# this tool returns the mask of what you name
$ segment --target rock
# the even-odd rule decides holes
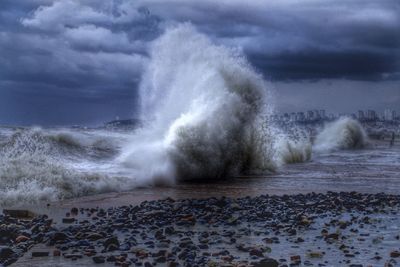
[[[67,234],[66,234],[62,232],[55,232],[52,236],[52,238],[51,236],[52,241],[56,242],[59,241],[64,241],[64,240],[68,239],[68,238]]]
[[[102,235],[98,233],[90,233],[87,235],[87,239],[90,240],[95,241],[103,238],[103,235]]]
[[[71,214],[76,215],[77,215],[79,211],[78,208],[74,207],[72,208],[71,209]]]
[[[48,257],[49,255],[49,251],[33,251],[31,255],[33,256],[31,257]]]
[[[61,256],[61,251],[56,249],[56,250],[53,251],[53,255],[54,257],[58,257]]]
[[[298,255],[293,255],[295,256],[291,256],[290,259],[292,263],[300,263],[301,261],[301,257]]]
[[[390,252],[390,257],[395,258],[396,258],[400,257],[400,251],[395,250],[395,251]]]
[[[113,244],[109,244],[106,248],[106,251],[113,251],[118,250],[119,247],[115,244],[111,243]]]
[[[250,248],[249,255],[252,256],[263,257],[264,255],[263,256],[263,251],[261,249],[257,248],[252,248],[251,250]]]
[[[175,234],[175,229],[171,226],[167,227],[165,229],[165,234],[167,235],[171,235]]]
[[[82,254],[78,253],[66,253],[68,254],[64,254],[64,257],[68,259],[75,259],[82,258],[83,256]]]
[[[279,262],[277,260],[270,258],[266,258],[264,259],[263,259],[257,263],[256,263],[252,266],[257,267],[277,267],[279,266]]]
[[[326,235],[327,240],[328,239],[331,239],[338,240],[339,236],[339,234],[337,233],[333,233]]]
[[[307,255],[311,258],[322,258],[323,256],[323,254],[322,253],[317,251],[312,251],[314,252],[311,252]]]
[[[62,221],[62,223],[66,224],[70,224],[75,222],[75,218],[63,218]]]
[[[105,248],[109,247],[111,245],[115,245],[113,246],[119,247],[120,245],[119,241],[117,237],[113,237],[106,239],[103,244]]]
[[[105,263],[105,257],[103,256],[94,256],[92,259],[94,263],[98,264]]]
[[[14,255],[14,251],[9,247],[5,246],[0,246],[0,261],[4,261],[8,259],[9,258]]]
[[[17,243],[25,242],[26,241],[30,239],[29,237],[22,235],[21,235],[17,237],[15,241]]]
[[[31,219],[35,217],[37,215],[29,210],[5,209],[3,211],[4,214],[14,218],[23,219]]]

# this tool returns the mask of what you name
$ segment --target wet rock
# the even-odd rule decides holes
[[[400,257],[400,251],[394,250],[396,251],[391,251],[390,253],[390,257],[395,258],[396,258]]]
[[[93,257],[92,258],[93,262],[97,264],[105,263],[105,257],[103,256],[95,256]]]
[[[301,257],[299,255],[295,255],[290,257],[290,260],[293,264],[297,264],[301,263]]]
[[[111,238],[107,238],[103,243],[103,246],[106,247],[110,246],[111,245],[115,245],[113,246],[119,247],[120,245],[119,241],[117,237],[109,237]]]
[[[95,241],[103,238],[103,235],[98,233],[90,233],[87,235],[87,239],[93,241]]]
[[[277,267],[279,266],[279,262],[277,260],[270,258],[265,258],[258,262],[253,264],[254,267]]]
[[[77,220],[74,218],[63,218],[62,221],[62,223],[67,224],[71,224],[75,222]]]
[[[62,241],[66,241],[64,240],[68,239],[68,235],[62,232],[56,232],[51,236],[51,240],[55,242]]]
[[[15,241],[17,243],[25,242],[26,241],[30,239],[29,237],[22,235],[21,235],[17,237]]]
[[[0,246],[0,260],[1,262],[5,261],[14,255],[14,251],[9,247],[5,246]]]
[[[252,248],[251,250],[250,248],[249,255],[252,256],[263,257],[264,255],[263,256],[263,251],[259,248]]]
[[[54,257],[58,257],[61,256],[61,251],[56,249],[56,250],[53,251],[53,255]]]
[[[33,251],[31,255],[32,255],[33,258],[38,257],[48,257],[49,255],[49,251]]]

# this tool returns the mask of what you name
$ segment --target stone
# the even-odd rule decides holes
[[[395,251],[390,252],[390,257],[395,258],[396,258],[400,257],[400,251],[395,250]]]
[[[270,258],[265,258],[258,262],[253,265],[255,267],[277,267],[279,266],[279,262],[277,260]]]
[[[291,261],[295,263],[300,262],[301,262],[301,257],[298,255],[293,255],[295,256],[291,256],[290,259]]]
[[[17,243],[25,242],[30,239],[29,237],[22,235],[21,235],[17,237],[15,241]]]
[[[316,251],[313,251],[311,252],[307,255],[311,258],[322,258],[323,256],[324,255],[320,252]]]
[[[31,219],[35,217],[36,215],[36,214],[28,210],[9,209],[8,209],[4,209],[3,212],[4,214],[14,218],[23,219]]]
[[[250,248],[249,255],[252,256],[263,257],[264,255],[263,256],[263,251],[260,249],[256,248],[252,248],[251,250]]]
[[[103,235],[102,235],[98,233],[91,233],[87,235],[87,239],[90,240],[95,241],[103,238]]]
[[[119,241],[117,237],[113,237],[106,239],[103,244],[105,248],[106,248],[111,245],[115,245],[113,246],[119,247],[120,245]]]
[[[94,256],[92,259],[94,263],[98,264],[105,263],[105,257],[103,256]]]
[[[75,222],[75,218],[63,218],[62,221],[62,223],[67,224],[71,224]]]
[[[51,239],[55,242],[59,241],[63,241],[67,239],[68,239],[68,238],[67,234],[66,234],[62,232],[56,232],[52,235]]]
[[[61,256],[61,251],[57,249],[53,251],[53,255],[54,257],[58,257]]]
[[[4,261],[11,257],[14,253],[14,252],[10,247],[4,246],[0,246],[0,261]]]
[[[31,255],[33,256],[31,257],[48,257],[49,255],[49,251],[33,251]]]

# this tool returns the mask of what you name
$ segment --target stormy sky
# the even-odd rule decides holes
[[[276,95],[278,111],[301,111],[312,108],[324,108],[331,112],[353,112],[359,109],[371,109],[382,110],[389,107],[400,111],[400,2],[396,0],[284,0],[277,1],[207,0],[196,1],[186,0],[57,0],[0,0],[0,124],[70,125],[75,124],[96,125],[118,117],[123,118],[135,117],[137,112],[137,89],[143,69],[149,60],[148,53],[149,44],[169,27],[181,22],[190,22],[201,32],[206,34],[216,43],[242,49],[249,60],[270,83]]]

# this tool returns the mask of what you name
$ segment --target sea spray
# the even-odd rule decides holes
[[[48,201],[81,196],[104,192],[130,190],[137,187],[174,183],[178,180],[191,180],[224,179],[238,174],[265,173],[276,169],[283,164],[303,161],[309,158],[307,145],[291,133],[287,134],[275,127],[268,119],[273,111],[273,102],[268,87],[260,74],[253,69],[240,51],[213,44],[208,38],[198,32],[188,23],[169,30],[154,43],[151,53],[151,59],[143,75],[140,87],[141,104],[143,127],[132,132],[118,132],[100,130],[23,128],[11,131],[0,127],[0,206],[31,202],[41,200]]]
[[[271,110],[271,103],[268,103],[268,91],[262,77],[250,66],[245,58],[239,51],[215,45],[205,36],[199,33],[189,24],[182,24],[174,28],[170,29],[154,43],[151,52],[151,60],[142,79],[141,89],[143,118],[152,118],[148,125],[135,136],[131,146],[122,156],[121,160],[124,164],[138,168],[134,173],[148,178],[152,177],[172,181],[176,178],[182,180],[226,178],[253,169],[261,169],[275,168],[269,151],[263,150],[267,146],[258,142],[271,142],[270,138],[261,137],[260,115],[267,115]]]
[[[0,205],[16,205],[25,203],[36,202],[40,200],[49,201],[86,195],[114,190],[122,190],[125,184],[129,184],[130,179],[115,176],[109,179],[108,174],[100,172],[102,166],[108,167],[107,161],[114,157],[116,146],[115,140],[121,139],[119,135],[112,139],[107,132],[101,135],[101,131],[94,132],[81,132],[64,129],[54,130],[35,128],[20,128],[0,140]],[[111,167],[107,171],[111,174]]]
[[[351,118],[347,117],[342,117],[335,121],[326,125],[320,133],[316,137],[314,144],[314,151],[321,152],[326,152],[335,150],[346,149],[359,149],[364,147],[367,145],[368,139],[367,135],[364,129],[361,124],[357,121]]]

